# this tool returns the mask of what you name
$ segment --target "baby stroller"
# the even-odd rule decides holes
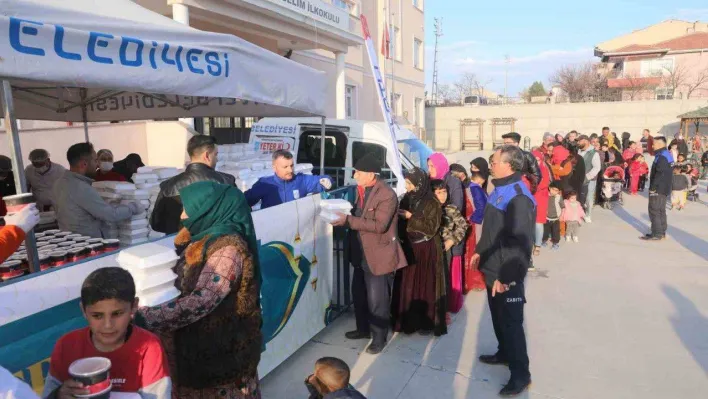
[[[621,205],[623,204],[622,199],[622,192],[625,176],[625,172],[623,168],[615,165],[616,166],[609,166],[603,173],[603,182],[601,196],[603,201],[602,206],[606,209],[612,209],[612,203],[617,201]]]
[[[694,202],[697,202],[699,199],[699,195],[697,191],[698,187],[698,175],[697,173],[693,173],[690,175],[690,179],[691,183],[687,192],[687,200]]]

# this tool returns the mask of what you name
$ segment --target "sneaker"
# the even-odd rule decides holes
[[[565,240],[566,242],[570,242],[571,240],[571,236],[565,236]]]
[[[543,242],[541,246],[541,247],[546,248],[547,248],[549,244],[547,243],[549,242]]]
[[[577,243],[579,242],[579,238],[576,236],[574,236],[573,239],[574,242]]]
[[[593,222],[592,221],[591,218],[586,216],[584,219],[585,222],[589,224]]]
[[[556,251],[560,249],[560,248],[559,244],[553,244],[551,250]]]

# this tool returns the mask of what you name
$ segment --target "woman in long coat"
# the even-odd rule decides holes
[[[410,334],[416,332],[426,335],[432,333],[437,336],[447,334],[446,315],[447,309],[445,267],[443,260],[442,245],[440,235],[440,228],[442,221],[442,206],[434,197],[431,191],[428,177],[422,169],[415,168],[406,175],[406,193],[400,205],[401,235],[409,266],[397,271],[392,298],[392,313],[394,321],[394,331]]]
[[[466,214],[465,192],[462,181],[456,174],[450,170],[449,164],[445,156],[441,153],[433,153],[428,160],[428,166],[431,179],[439,179],[444,181],[447,187],[448,193],[448,202],[456,207],[462,214]],[[465,242],[461,242],[452,248],[452,257],[448,263],[448,303],[450,306],[450,311],[456,313],[462,307],[462,303],[463,279],[462,281],[463,269],[462,265],[465,247]]]
[[[549,187],[552,180],[552,176],[550,166],[545,160],[545,157],[538,148],[531,152],[537,160],[541,171],[541,179],[537,187],[537,191],[534,195],[536,202],[536,222],[534,255],[539,255],[542,242],[544,224],[546,223],[549,197]]]

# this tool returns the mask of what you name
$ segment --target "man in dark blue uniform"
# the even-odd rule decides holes
[[[493,155],[490,167],[494,180],[495,189],[490,196],[484,214],[484,226],[473,262],[479,262],[480,270],[485,274],[489,306],[495,334],[498,341],[498,351],[493,355],[483,355],[479,358],[482,363],[493,365],[508,365],[511,373],[509,381],[498,394],[505,397],[515,396],[525,391],[531,382],[525,335],[523,328],[523,310],[525,302],[524,281],[530,263],[535,231],[535,199],[521,178],[525,165],[524,155],[518,147],[511,145],[504,145]]]
[[[675,161],[670,151],[666,150],[666,139],[662,136],[656,136],[653,141],[653,145],[655,153],[655,158],[651,168],[648,207],[648,212],[651,223],[651,232],[639,239],[655,241],[665,239],[667,226],[666,202],[672,191],[672,179],[673,175],[672,166]]]

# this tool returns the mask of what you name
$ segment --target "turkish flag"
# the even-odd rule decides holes
[[[390,44],[389,27],[387,21],[384,21],[384,26],[382,38],[381,50],[382,56],[383,54],[386,59],[390,59]]]

